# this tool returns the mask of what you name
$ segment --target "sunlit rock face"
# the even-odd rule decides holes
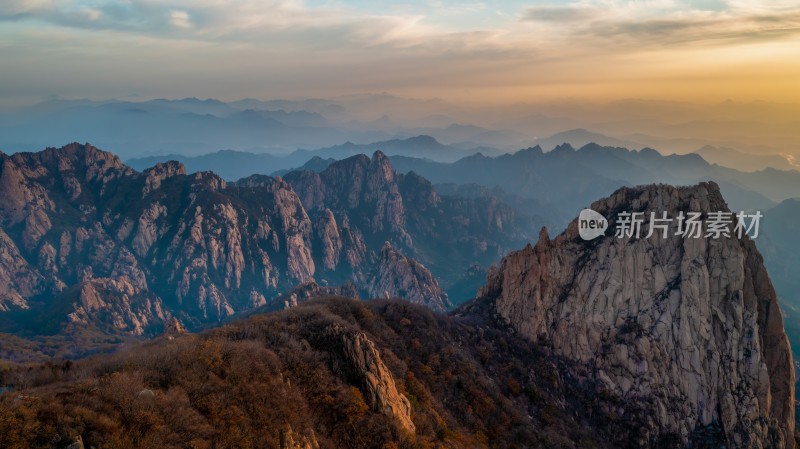
[[[749,238],[685,238],[676,235],[676,223],[665,238],[658,231],[648,238],[616,237],[612,232],[588,242],[580,237],[576,219],[565,232],[551,240],[544,228],[536,245],[508,255],[491,274],[477,301],[489,302],[494,315],[523,335],[549,348],[556,355],[578,362],[587,369],[582,373],[586,387],[620,407],[614,413],[619,419],[640,422],[639,443],[645,447],[676,440],[685,444],[711,441],[734,448],[794,448],[794,375],[790,350],[776,296],[757,249]],[[651,186],[621,189],[590,207],[608,219],[613,230],[618,212],[668,213],[672,218],[683,212],[729,211],[715,183],[704,183],[691,187]]]

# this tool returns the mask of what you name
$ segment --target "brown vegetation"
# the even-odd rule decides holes
[[[5,371],[1,384],[14,387],[0,396],[0,448],[64,448],[81,435],[86,448],[280,448],[281,434],[285,429],[318,441],[320,448],[428,448],[619,447],[608,434],[620,431],[620,438],[630,431],[621,424],[609,423],[608,417],[591,416],[596,407],[573,386],[553,359],[539,353],[532,345],[495,326],[435,314],[419,306],[393,301],[360,302],[331,298],[277,313],[259,315],[201,334],[158,339],[136,348],[74,362],[50,363]],[[327,328],[335,323],[347,330],[363,332],[374,342],[402,394],[411,402],[415,435],[406,434],[394,421],[366,403],[364,391],[336,350]]]

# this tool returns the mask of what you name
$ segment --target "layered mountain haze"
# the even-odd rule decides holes
[[[174,160],[184,163],[189,171],[213,171],[227,180],[235,180],[254,174],[284,173],[308,164],[313,160],[318,162],[313,166],[320,170],[328,166],[319,162],[338,160],[362,154],[372,154],[375,150],[391,156],[401,155],[445,162],[452,162],[479,151],[475,148],[463,149],[441,143],[431,136],[425,135],[417,135],[403,139],[395,139],[364,144],[356,144],[349,142],[339,145],[311,150],[298,149],[287,154],[280,154],[226,150],[191,156],[176,154],[142,157],[129,159],[126,163],[136,169],[143,170],[158,163]],[[489,148],[484,148],[480,150],[493,154],[502,152]]]
[[[712,180],[720,185],[732,207],[737,210],[765,210],[788,198],[795,196],[800,189],[800,173],[790,166],[779,169],[769,167],[744,171],[710,163],[696,153],[664,155],[649,148],[637,150],[591,142],[577,148],[563,142],[548,152],[538,145],[508,154],[476,153],[463,157],[462,151],[441,144],[429,136],[418,136],[410,139],[379,142],[367,145],[348,144],[310,151],[296,151],[287,156],[238,152],[219,152],[193,157],[174,155],[133,159],[128,162],[135,168],[142,170],[154,164],[173,158],[184,162],[191,171],[213,171],[221,173],[226,180],[235,180],[255,172],[284,175],[294,170],[322,171],[335,160],[348,157],[355,152],[381,151],[388,155],[394,167],[401,173],[414,172],[433,182],[449,194],[468,197],[481,196],[476,191],[460,186],[473,185],[488,189],[495,196],[529,214],[548,218],[548,224],[560,227],[581,208],[596,198],[597,193],[610,193],[623,184],[630,186],[655,182],[683,185]],[[599,137],[601,142],[616,142],[593,133],[580,132],[577,142]],[[420,152],[423,157],[413,156]]]
[[[730,148],[723,148],[707,145],[695,151],[695,152],[711,163],[747,172],[764,170],[768,169],[789,170],[796,170],[800,167],[797,163],[794,156],[787,154],[780,155],[776,154],[759,155],[741,152]]]
[[[392,158],[393,165],[401,172],[414,171],[435,183],[476,184],[491,187],[497,186],[518,196],[534,199],[559,209],[568,216],[572,216],[600,194],[609,194],[622,185],[630,186],[658,182],[676,185],[685,185],[711,180],[719,184],[732,208],[738,210],[765,210],[786,199],[795,196],[800,189],[800,172],[793,170],[779,170],[770,168],[759,171],[745,172],[710,164],[697,154],[673,155],[665,156],[655,150],[647,148],[638,151],[617,147],[606,147],[591,143],[576,149],[565,143],[547,152],[538,146],[495,157],[478,154],[462,159],[451,164],[398,156]]]
[[[704,104],[673,101],[626,99],[608,102],[544,101],[477,107],[471,104],[434,99],[403,97],[384,93],[348,95],[314,99],[232,100],[187,98],[179,99],[49,99],[29,106],[0,108],[0,148],[4,151],[34,151],[57,142],[86,141],[114,150],[126,159],[173,154],[188,158],[224,150],[285,155],[297,149],[329,148],[333,151],[346,151],[375,142],[389,142],[384,152],[391,154],[390,144],[423,135],[430,136],[448,148],[420,145],[410,154],[451,162],[457,154],[509,152],[539,144],[547,151],[566,142],[577,148],[589,143],[634,149],[655,148],[665,154],[699,152],[708,156],[711,162],[745,171],[769,167],[783,169],[794,167],[791,157],[797,160],[797,105],[775,103],[732,101]],[[372,153],[375,148],[364,148],[361,152]]]

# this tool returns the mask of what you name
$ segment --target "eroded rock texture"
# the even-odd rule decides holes
[[[682,211],[708,212],[729,210],[715,183],[705,183],[691,187],[652,186],[620,189],[611,196],[594,203],[591,208],[610,219],[612,228],[607,235],[588,242],[580,238],[575,220],[564,233],[551,240],[544,229],[537,244],[509,255],[490,275],[478,301],[488,301],[497,316],[521,334],[550,348],[555,354],[587,366],[584,383],[602,398],[611,398],[622,406],[620,419],[641,420],[640,443],[645,448],[671,439],[696,444],[709,439],[730,448],[794,448],[794,374],[791,355],[775,293],[756,247],[749,238],[685,238],[674,235],[678,226],[674,222],[666,239],[657,233],[649,238],[617,238],[612,235],[618,211],[667,213],[674,218]]]

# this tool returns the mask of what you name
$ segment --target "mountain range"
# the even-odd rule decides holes
[[[213,171],[227,180],[234,181],[253,174],[285,173],[293,169],[303,166],[315,157],[328,161],[342,159],[361,154],[371,154],[377,150],[390,156],[403,155],[446,162],[451,162],[475,153],[477,149],[466,150],[442,144],[431,136],[421,135],[404,139],[394,139],[366,144],[356,144],[349,142],[339,145],[311,150],[295,150],[288,154],[257,153],[228,150],[219,151],[195,156],[172,154],[134,158],[127,160],[127,164],[136,169],[143,170],[161,162],[176,160],[184,163],[189,171]],[[324,165],[317,164],[318,169],[324,169]],[[497,150],[482,148],[493,153]]]
[[[549,152],[537,146],[506,154],[465,152],[454,147],[442,144],[430,136],[419,136],[407,139],[377,142],[367,145],[345,144],[311,151],[299,150],[284,156],[226,151],[191,157],[172,155],[132,159],[127,162],[134,168],[142,170],[157,163],[173,159],[181,161],[192,171],[215,171],[228,180],[235,180],[254,173],[270,173],[281,176],[294,169],[320,171],[333,161],[361,153],[370,153],[378,150],[387,154],[398,171],[405,173],[413,171],[437,184],[475,184],[492,189],[499,188],[518,197],[536,201],[546,209],[559,211],[556,215],[569,217],[595,197],[598,192],[608,194],[621,185],[637,185],[656,181],[681,186],[711,179],[720,185],[732,207],[739,210],[765,210],[788,198],[796,197],[800,189],[800,172],[791,168],[781,170],[769,167],[759,170],[742,171],[711,163],[696,153],[664,155],[652,149],[631,150],[621,147],[588,143],[576,149],[571,145],[562,143]]]
[[[796,196],[800,189],[800,171],[768,169],[752,172],[743,172],[709,163],[697,154],[665,156],[652,149],[633,150],[589,144],[577,149],[567,144],[562,144],[547,153],[537,146],[513,153],[492,157],[478,153],[450,164],[401,156],[392,157],[393,165],[401,172],[415,172],[436,183],[477,184],[489,187],[498,187],[521,197],[536,199],[555,207],[571,216],[591,201],[598,194],[609,194],[622,185],[635,185],[658,182],[676,185],[687,185],[706,180],[713,180],[719,184],[732,208],[738,210],[766,210],[782,200]]]
[[[491,148],[510,149],[531,144],[531,138],[519,131],[458,124],[456,118],[441,115],[441,120],[419,115],[424,110],[428,115],[437,110],[444,112],[454,108],[434,101],[423,102],[382,95],[355,98],[263,101],[252,99],[225,102],[214,99],[107,100],[103,101],[50,99],[34,105],[0,112],[0,149],[7,151],[34,151],[52,142],[89,141],[103,147],[114,148],[117,153],[128,158],[164,154],[172,152],[187,156],[194,156],[222,150],[285,154],[300,148],[326,147],[349,141],[365,144],[370,142],[409,138],[422,134],[430,134],[453,145],[449,152],[462,153],[475,148]]]
[[[39,152],[0,155],[0,314],[2,331],[20,334],[82,334],[95,330],[102,335],[151,335],[175,317],[191,329],[232,317],[236,313],[260,307],[283,308],[293,290],[314,283],[330,294],[353,290],[366,297],[399,297],[443,311],[452,306],[444,287],[459,280],[474,263],[485,267],[510,249],[526,242],[534,221],[493,197],[469,198],[440,196],[429,181],[414,174],[397,174],[383,153],[356,156],[333,163],[321,172],[295,171],[284,178],[256,175],[230,183],[211,172],[188,173],[180,162],[167,162],[139,172],[123,164],[118,157],[89,145],[72,144]]]
[[[470,198],[489,196],[500,200],[518,211],[535,217],[535,222],[559,230],[600,192],[610,192],[621,186],[656,182],[683,185],[714,179],[722,190],[731,208],[735,210],[759,210],[765,214],[762,238],[757,241],[766,258],[788,317],[792,347],[800,351],[800,327],[795,330],[794,322],[800,318],[800,289],[795,284],[793,267],[797,265],[794,254],[800,254],[800,247],[790,236],[790,230],[774,231],[775,226],[790,226],[797,221],[778,211],[791,209],[791,199],[800,193],[800,174],[794,169],[780,170],[768,167],[760,170],[741,171],[706,162],[700,155],[694,154],[664,156],[652,150],[633,150],[590,143],[576,150],[571,145],[561,145],[547,153],[538,146],[511,154],[490,157],[480,154],[467,157],[452,163],[446,163],[398,155],[390,156],[393,166],[400,172],[420,174],[435,183],[436,191],[443,195]],[[478,269],[471,278],[467,275],[447,290],[464,298],[482,283],[483,269]],[[314,156],[299,169],[313,171],[323,171],[335,159]],[[290,169],[276,172],[285,175]],[[770,237],[771,232],[779,234],[776,238]],[[210,163],[202,167],[213,167]]]
[[[507,152],[540,144],[546,151],[566,142],[578,148],[593,141],[601,145],[636,149],[655,148],[664,153],[686,154],[708,146],[725,150],[703,151],[711,162],[747,171],[769,167],[786,170],[787,156],[797,158],[795,147],[797,139],[796,107],[784,104],[725,102],[710,105],[629,99],[605,104],[591,104],[563,101],[475,108],[438,99],[412,99],[383,93],[349,95],[330,98],[221,101],[216,99],[140,99],[135,97],[101,100],[48,98],[36,105],[0,108],[0,151],[35,151],[56,142],[87,141],[106,148],[112,148],[125,159],[173,153],[194,156],[222,150],[284,154],[299,148],[329,147],[349,141],[359,144],[428,135],[447,145],[464,151],[479,149],[488,155],[488,148]]]

